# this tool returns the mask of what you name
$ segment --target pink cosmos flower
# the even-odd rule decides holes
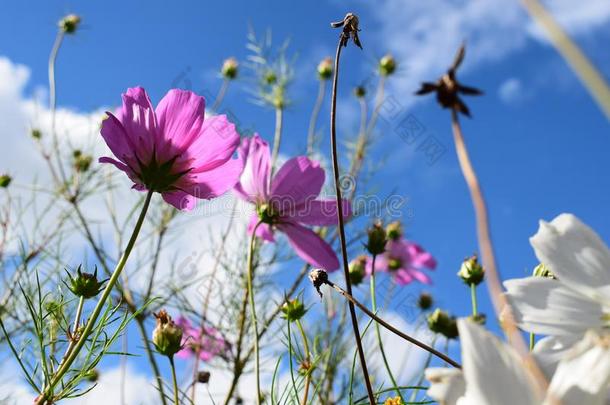
[[[389,272],[398,285],[406,285],[414,281],[418,281],[427,284],[431,284],[431,279],[422,270],[426,268],[434,270],[437,264],[433,256],[418,245],[403,238],[387,241],[386,252],[376,258],[375,267],[375,271]],[[367,265],[367,274],[370,275],[372,268],[370,259]]]
[[[102,122],[101,134],[109,148],[118,160],[108,157],[101,157],[98,162],[112,164],[127,174],[134,184],[133,188],[142,191],[150,190],[161,193],[165,201],[178,209],[193,210],[197,198],[210,199],[223,194],[234,186],[243,168],[242,159],[231,159],[241,139],[233,124],[223,115],[204,118],[205,100],[191,91],[171,89],[154,110],[145,90],[141,87],[129,88],[122,96],[123,104],[115,115],[107,112],[108,117]]]
[[[199,358],[204,361],[209,361],[216,356],[223,354],[229,349],[228,343],[215,328],[204,326],[202,331],[202,327],[194,327],[188,319],[180,316],[176,321],[176,325],[182,328],[183,332],[183,339],[182,343],[183,349],[176,353],[176,356],[183,359],[187,359],[196,355],[199,349]]]
[[[306,262],[329,271],[336,270],[340,265],[334,250],[313,231],[304,226],[326,226],[337,225],[337,206],[335,200],[318,200],[326,176],[319,163],[304,156],[295,157],[287,161],[271,179],[270,155],[268,144],[257,135],[253,137],[244,139],[237,152],[245,162],[244,170],[239,181],[234,189],[238,197],[255,205],[257,210],[249,222],[248,231],[251,235],[257,224],[256,235],[264,240],[273,242],[275,230],[285,234],[295,253]],[[343,211],[345,217],[350,216],[350,204],[344,200]]]

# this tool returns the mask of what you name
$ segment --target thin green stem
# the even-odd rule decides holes
[[[270,179],[272,178],[274,173],[280,148],[282,134],[283,120],[283,108],[279,107],[275,109],[276,116],[275,123],[274,140],[271,161],[271,174]]]
[[[73,349],[78,338],[77,332],[84,305],[85,298],[82,296],[80,296],[75,317],[72,330],[72,335],[73,336],[69,337],[70,342],[64,354],[63,359],[67,357]],[[59,363],[58,369],[60,369],[63,363]]]
[[[296,401],[298,398],[298,390],[296,385],[296,381],[294,377],[293,362],[293,356],[292,341],[291,332],[290,321],[287,321],[287,336],[288,340],[289,360],[289,368],[292,385],[294,391],[295,399]]]
[[[535,335],[534,333],[530,333],[529,336],[529,350],[530,352],[533,351],[535,344]]]
[[[307,152],[308,156],[312,156],[314,152],[315,143],[315,133],[316,125],[321,108],[324,100],[324,96],[326,87],[326,80],[319,80],[318,94],[314,106],[310,119],[308,131],[307,144]]]
[[[376,334],[380,351],[384,365],[392,383],[397,395],[398,395],[403,403],[405,402],[401,392],[399,388],[388,361],[384,348],[382,340],[381,335],[379,324],[375,321],[375,326]],[[372,311],[377,314],[376,292],[375,269],[376,255],[372,255],[371,271],[370,282],[370,287]]]
[[[77,343],[72,351],[64,361],[62,366],[58,369],[51,381],[45,389],[43,393],[36,401],[36,405],[42,405],[49,400],[52,400],[51,396],[54,388],[62,379],[84,346],[106,302],[119,278],[122,271],[126,264],[130,254],[134,247],[139,233],[141,229],[152,198],[153,191],[148,191],[143,207],[127,246],[117,265],[100,298],[79,338]]]
[[[477,299],[476,290],[476,284],[472,283],[473,284],[470,284],[471,297],[472,307],[472,315],[476,317],[478,313]]]
[[[257,404],[261,405],[260,369],[260,359],[258,329],[258,322],[256,313],[256,309],[253,286],[253,255],[256,238],[256,231],[262,222],[260,220],[254,228],[250,240],[247,262],[247,285],[252,321],[254,330],[255,356],[255,368],[257,396]]]
[[[173,356],[168,356],[169,359],[172,377],[173,386],[174,400],[175,405],[180,405],[179,400],[179,391],[176,374],[175,366],[173,358]]]
[[[297,325],[302,337],[304,346],[305,354],[305,363],[307,367],[306,371],[306,375],[304,391],[303,398],[301,404],[306,405],[307,403],[309,390],[311,382],[311,372],[310,355],[310,351],[307,336],[301,322],[298,318],[296,321]]]

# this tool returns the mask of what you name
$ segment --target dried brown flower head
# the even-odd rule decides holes
[[[351,37],[355,45],[362,49],[361,43],[359,39],[358,32],[360,31],[359,26],[359,18],[355,14],[351,13],[347,13],[343,20],[331,23],[331,27],[335,28],[344,27],[341,36],[341,45],[346,47]]]

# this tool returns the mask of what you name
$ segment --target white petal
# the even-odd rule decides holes
[[[575,335],[582,335],[588,329],[602,326],[603,309],[599,303],[576,291],[568,288],[560,281],[547,278],[535,277],[504,281],[504,285],[507,290],[506,295],[512,307],[515,320],[520,328],[526,331],[538,334],[562,336]]]
[[[546,403],[551,404],[554,400],[558,400],[565,405],[575,404],[600,405],[604,404],[610,387],[610,335],[601,336],[591,330],[567,355],[559,365],[550,385]]]
[[[561,214],[549,223],[541,221],[538,233],[529,239],[539,260],[550,268],[553,273],[564,283],[569,287],[576,289],[591,297],[610,305],[610,250],[594,231],[571,214]]]
[[[516,404],[525,405],[531,404],[536,405],[540,403],[531,384],[532,378],[525,370],[520,359],[513,349],[509,347],[479,325],[465,319],[458,319],[458,326],[462,348],[463,371],[466,382],[466,388],[465,403],[483,405],[512,405]]]
[[[442,368],[427,368],[425,371],[425,378],[430,382],[430,386],[427,391],[427,395],[440,403],[444,405],[456,405],[458,400],[465,394],[465,383],[462,371],[458,369]]]
[[[568,336],[548,336],[541,339],[537,342],[532,353],[535,357],[536,361],[544,373],[546,377],[550,380],[555,372],[557,366],[562,359],[570,350],[574,345],[582,339],[582,335],[570,335]]]

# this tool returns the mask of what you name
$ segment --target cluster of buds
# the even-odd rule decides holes
[[[6,174],[1,174],[0,177],[0,188],[7,188],[10,184],[12,182],[12,178],[10,175]]]
[[[395,221],[387,225],[386,230],[387,238],[394,241],[399,240],[403,235],[403,230],[402,225],[399,221]]]
[[[80,264],[77,269],[76,275],[73,276],[68,273],[69,283],[66,284],[68,288],[75,296],[84,298],[85,299],[89,299],[98,295],[103,290],[103,285],[107,280],[99,281],[97,277],[97,265],[95,268],[93,274],[84,272],[82,272],[82,267]]]
[[[431,308],[434,302],[433,299],[432,295],[426,292],[422,292],[419,297],[417,302],[417,306],[423,311],[426,311]]]
[[[73,151],[73,166],[75,171],[78,172],[83,173],[89,170],[93,159],[92,156],[84,154],[79,149]]]
[[[389,54],[386,55],[380,59],[379,64],[379,71],[381,75],[386,77],[389,76],[395,72],[397,65],[395,60],[393,56]]]
[[[282,314],[283,313],[282,317],[290,322],[295,322],[299,320],[306,314],[307,310],[302,302],[297,298],[292,300],[288,300],[282,305],[281,310]]]
[[[236,79],[238,75],[238,71],[239,63],[234,57],[230,57],[225,60],[222,66],[221,70],[221,74],[223,78],[228,80],[232,80]]]
[[[428,326],[431,331],[435,333],[441,334],[449,339],[456,339],[459,335],[457,324],[455,317],[449,315],[448,313],[437,308],[433,313],[428,316],[427,320]]]
[[[160,310],[158,314],[153,314],[157,321],[156,326],[153,332],[152,340],[158,352],[163,355],[167,356],[171,358],[181,349],[183,330],[178,326],[174,322],[167,312],[164,310]]]
[[[386,232],[383,227],[381,221],[377,221],[367,230],[368,238],[367,244],[365,246],[368,252],[372,255],[378,255],[384,253],[387,242]]]
[[[332,59],[329,57],[325,57],[318,65],[317,70],[318,78],[321,80],[328,80],[332,77],[333,71],[333,66]]]
[[[547,278],[556,279],[556,277],[552,272],[545,264],[541,263],[535,267],[532,275],[535,277],[540,277]]]
[[[349,267],[349,274],[350,280],[352,285],[359,285],[363,280],[365,276],[366,272],[366,267],[368,260],[367,256],[361,255],[356,258],[350,262]]]
[[[59,22],[59,27],[64,33],[71,34],[75,33],[77,29],[81,22],[80,16],[73,14],[69,14],[61,19]]]
[[[483,281],[485,274],[483,267],[479,264],[477,256],[474,255],[464,260],[457,275],[468,285],[470,286],[474,285],[475,286],[479,284]]]

